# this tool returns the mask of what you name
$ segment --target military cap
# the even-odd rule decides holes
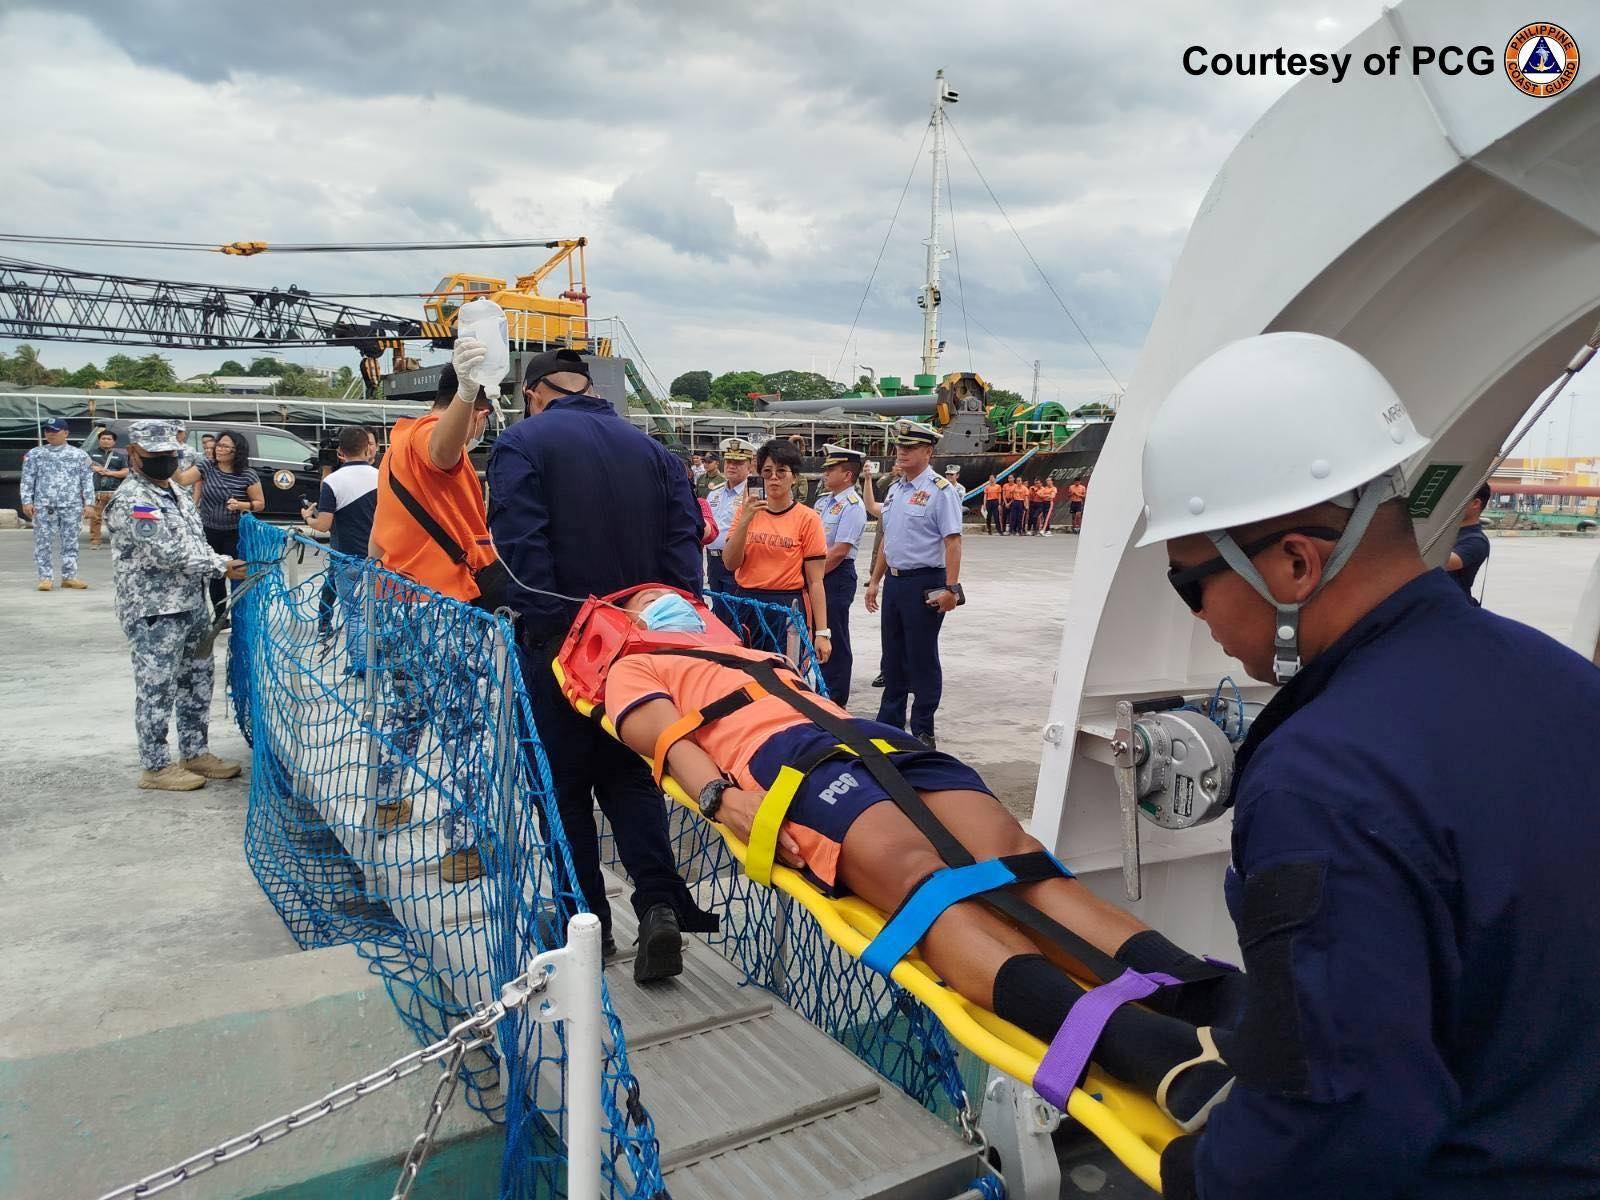
[[[865,456],[863,452],[832,444],[824,444],[822,467],[826,468],[838,465],[854,466],[859,470],[864,464]]]
[[[940,434],[932,426],[904,418],[895,423],[895,444],[902,447],[935,446],[940,439]]]
[[[721,455],[726,461],[741,461],[750,460],[754,455],[754,449],[749,442],[740,437],[735,436],[724,439],[720,444]]]
[[[153,454],[179,452],[182,448],[177,436],[180,422],[161,419],[144,419],[131,422],[128,435],[129,444],[138,446],[145,453]]]

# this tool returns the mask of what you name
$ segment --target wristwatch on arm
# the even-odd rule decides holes
[[[697,803],[703,817],[709,821],[715,821],[723,800],[724,793],[732,785],[730,780],[719,777],[708,782],[701,790],[697,798]]]

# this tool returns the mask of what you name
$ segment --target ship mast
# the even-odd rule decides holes
[[[946,254],[941,244],[941,186],[946,151],[944,105],[958,101],[958,93],[947,86],[943,69],[936,72],[936,95],[931,119],[933,128],[931,207],[930,232],[927,242],[926,279],[917,302],[924,312],[924,335],[922,359],[922,374],[931,376],[937,374],[937,361],[940,351],[938,327],[938,308],[940,303],[939,274],[940,261]]]

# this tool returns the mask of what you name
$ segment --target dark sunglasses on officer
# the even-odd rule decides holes
[[[1203,581],[1213,575],[1232,568],[1221,555],[1189,567],[1170,567],[1167,573],[1168,581],[1193,614],[1198,614],[1203,609]],[[1239,548],[1246,558],[1252,558],[1290,534],[1298,534],[1323,540],[1338,541],[1342,531],[1320,526],[1290,527],[1270,533]]]

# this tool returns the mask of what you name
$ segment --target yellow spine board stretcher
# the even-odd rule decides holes
[[[1117,1081],[1091,1066],[1083,1086],[1073,1089],[1065,1111],[1110,1150],[1134,1175],[1160,1193],[1160,1151],[1182,1131],[1148,1096]],[[991,1066],[1030,1086],[1047,1048],[1040,1040],[971,1002],[946,985],[914,951],[894,966],[889,976],[926,1006],[956,1041]],[[833,942],[857,960],[888,921],[882,912],[854,897],[832,898],[823,895],[798,872],[780,864],[751,859],[751,848],[720,824],[712,823],[739,864],[759,883],[770,870],[770,884],[801,904]],[[661,788],[667,796],[699,818],[699,806],[670,775],[662,775]],[[575,708],[592,719],[595,705],[574,698]],[[599,721],[608,735],[621,740],[607,715]],[[552,663],[559,682],[563,679],[560,663]]]

